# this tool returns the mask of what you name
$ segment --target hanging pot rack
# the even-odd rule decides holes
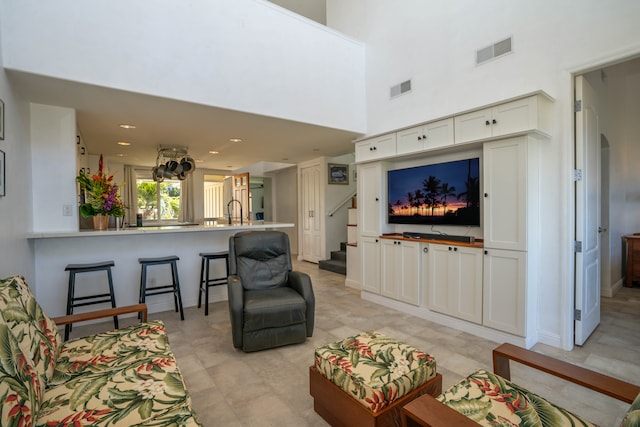
[[[187,147],[161,147],[158,148],[158,154],[156,160],[156,165],[152,170],[152,176],[155,182],[161,182],[167,179],[176,178],[180,180],[186,179],[187,174],[192,173],[196,167],[194,159],[188,153]]]

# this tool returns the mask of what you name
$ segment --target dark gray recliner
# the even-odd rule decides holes
[[[228,298],[234,346],[248,352],[302,342],[313,334],[315,302],[311,281],[306,273],[292,271],[289,240],[287,234],[277,231],[244,231],[230,237],[229,246],[229,265]]]

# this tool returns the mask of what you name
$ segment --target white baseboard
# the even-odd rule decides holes
[[[402,312],[411,314],[417,317],[459,330],[498,343],[503,343],[507,342],[522,347],[530,348],[535,343],[531,344],[523,337],[513,335],[480,325],[431,311],[424,307],[416,306],[364,291],[361,291],[361,298]]]

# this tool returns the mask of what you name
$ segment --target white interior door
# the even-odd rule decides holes
[[[576,169],[582,170],[582,179],[576,181],[576,241],[581,242],[581,249],[575,252],[576,273],[575,292],[575,345],[582,345],[600,323],[600,267],[600,232],[601,176],[600,133],[598,119],[597,96],[588,81],[582,76],[577,76],[575,84],[576,90],[576,101],[581,102],[581,108],[577,108],[576,115]]]
[[[321,260],[322,244],[322,217],[320,192],[321,180],[321,173],[320,166],[312,166],[301,169],[301,188],[302,210],[302,259],[308,261],[316,263]]]

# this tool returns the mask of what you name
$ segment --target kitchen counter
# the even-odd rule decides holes
[[[155,226],[131,227],[127,227],[119,229],[97,230],[90,229],[75,231],[49,232],[34,232],[27,235],[28,239],[66,238],[75,237],[109,237],[148,234],[185,233],[221,231],[237,231],[255,229],[289,228],[295,225],[292,223],[283,223],[263,221],[252,221],[240,223],[236,222],[230,225],[225,223],[211,221],[203,224],[178,224]]]
[[[289,223],[255,221],[242,224],[212,223],[202,225],[178,225],[116,229],[104,231],[84,230],[72,232],[35,232],[27,236],[34,248],[36,278],[29,281],[45,311],[54,317],[65,314],[68,277],[65,267],[69,264],[94,263],[114,260],[112,271],[117,306],[121,306],[138,303],[141,269],[138,258],[178,256],[178,271],[184,308],[197,306],[201,263],[200,253],[228,251],[230,237],[240,231],[249,230],[280,229],[285,232],[295,224]],[[106,287],[106,274],[87,273],[78,275],[76,281],[77,295],[105,292]],[[146,301],[150,313],[169,310],[173,311],[173,298],[169,294],[148,297]],[[171,280],[168,266],[155,266],[148,270],[148,279],[154,286],[166,284]],[[227,286],[217,286],[210,289],[210,303],[227,299]],[[212,263],[211,277],[225,277],[224,263]],[[106,306],[79,307],[76,312],[106,308]],[[187,312],[185,322],[191,315],[204,315],[204,307],[199,313]]]

